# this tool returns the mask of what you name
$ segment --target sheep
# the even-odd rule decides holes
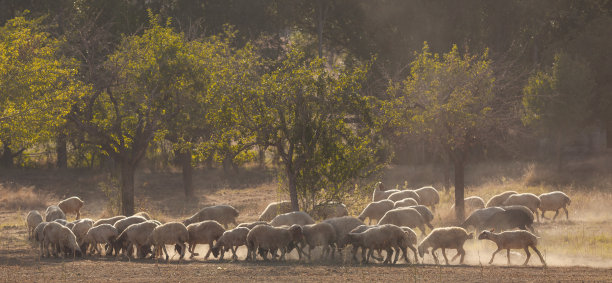
[[[471,212],[476,210],[479,209],[485,208],[485,203],[483,199],[477,196],[470,196],[472,197],[464,198],[464,203],[465,211],[467,212]],[[454,210],[455,205],[454,204],[451,206],[451,210]]]
[[[94,226],[89,229],[85,237],[84,243],[90,246],[90,251],[97,251],[98,254],[101,255],[101,251],[99,249],[98,244],[103,243],[107,244],[112,246],[115,239],[119,234],[117,230],[113,225],[109,224],[99,224],[101,225]]]
[[[63,226],[67,226],[69,223],[64,219],[56,219],[51,222],[55,222],[61,224]]]
[[[418,205],[418,203],[415,199],[411,198],[406,198],[395,202],[393,208],[407,207],[414,206]]]
[[[357,218],[349,216],[342,217],[332,218],[322,221],[325,223],[329,223],[334,229],[336,233],[336,246],[339,253],[341,253],[341,249],[345,247],[347,243],[349,243],[348,237],[348,233],[352,230],[359,226],[364,225],[364,222]]]
[[[246,227],[238,227],[231,230],[225,231],[217,240],[215,244],[212,248],[213,255],[220,253],[219,261],[224,259],[224,253],[230,249],[232,250],[232,259],[237,260],[236,250],[237,250],[239,246],[246,245],[247,236],[250,231],[250,229]]]
[[[66,220],[66,217],[64,213],[59,207],[55,205],[51,205],[46,209],[45,216],[45,222],[49,222],[53,221],[57,219],[61,219]]]
[[[371,224],[372,220],[379,221],[384,215],[388,211],[394,208],[394,202],[387,199],[369,203],[366,207],[358,217],[361,221],[365,221],[366,217],[369,219],[368,224]]]
[[[411,249],[414,255],[415,262],[418,263],[417,251],[416,246],[417,248],[418,241],[417,234],[409,227],[399,227],[403,230],[407,237],[407,243],[406,241],[407,247]],[[409,261],[406,262],[410,263]]]
[[[418,247],[418,251],[421,258],[424,258],[424,254],[429,252],[429,248],[433,248],[431,252],[436,264],[439,264],[435,251],[440,248],[442,249],[442,253],[447,265],[450,265],[444,249],[457,249],[457,254],[450,260],[453,261],[460,255],[460,264],[463,264],[465,253],[463,246],[466,240],[471,239],[474,237],[473,233],[469,233],[464,229],[460,227],[445,227],[443,228],[437,228],[431,231],[429,235],[421,241]]]
[[[419,203],[419,204],[431,207],[432,211],[435,211],[435,207],[439,202],[440,199],[438,191],[434,188],[430,186],[426,186],[413,191],[418,194],[419,198],[420,199],[416,199]]]
[[[564,209],[566,216],[566,220],[569,220],[569,215],[566,206],[571,204],[570,198],[564,193],[560,191],[554,191],[556,192],[545,193],[540,195],[539,197],[541,201],[539,208],[541,211],[542,218],[545,218],[544,213],[547,211],[557,211],[552,219],[553,222],[559,214],[559,209]]]
[[[509,196],[503,204],[505,206],[517,205],[521,205],[526,207],[530,209],[536,216],[538,222],[540,222],[539,219],[538,209],[540,205],[541,201],[536,195],[529,193],[524,193],[520,194],[516,194]]]
[[[383,263],[390,263],[394,248],[396,251],[395,258],[393,262],[394,264],[398,261],[399,253],[402,250],[404,259],[408,262],[410,262],[407,256],[406,250],[409,241],[407,233],[396,225],[386,224],[372,227],[360,233],[349,233],[348,235],[352,243],[356,243],[362,247],[362,256],[367,264],[374,250],[381,250],[383,249],[387,251],[387,257]],[[365,254],[367,249],[370,249],[366,256]]]
[[[167,251],[165,245],[170,244],[174,244],[179,246],[175,249],[180,252],[179,262],[184,256],[186,247],[185,242],[189,241],[189,233],[187,229],[183,223],[175,222],[169,222],[156,227],[151,233],[147,242],[153,244],[155,247],[153,254],[158,254],[159,249],[162,249],[166,256],[166,262],[170,259]]]
[[[270,223],[271,226],[277,227],[285,225],[289,226],[295,224],[301,225],[314,224],[315,222],[310,215],[305,212],[299,211],[293,211],[295,212],[284,213],[286,214],[277,215]]]
[[[218,221],[210,220],[205,221],[191,224],[186,227],[189,235],[188,240],[189,247],[188,250],[191,253],[190,258],[200,255],[194,252],[197,244],[209,244],[209,249],[205,256],[205,259],[208,259],[212,251],[213,246],[213,242],[218,240],[223,234],[225,230]],[[217,253],[213,253],[214,256],[217,257]]]
[[[41,256],[43,255],[44,237],[43,231],[45,226],[49,224],[51,222],[42,222],[38,224],[34,230],[33,235],[35,241],[39,243]]]
[[[269,225],[269,223],[265,221],[256,221],[254,222],[245,223],[241,223],[236,227],[244,227],[249,229],[250,230],[259,225]]]
[[[273,202],[269,204],[260,216],[258,220],[261,221],[271,221],[275,216],[293,211],[293,207],[292,206],[291,201],[282,201],[278,202]]]
[[[151,220],[152,217],[146,212],[139,212],[133,215],[134,216],[140,216],[146,219],[147,220]]]
[[[77,240],[77,243],[79,243],[79,246],[82,246],[87,233],[89,229],[93,227],[93,220],[85,218],[86,219],[80,219],[77,221],[73,222],[73,226],[74,227],[70,228],[75,235]]]
[[[404,226],[412,228],[418,227],[421,231],[424,236],[425,234],[425,222],[422,216],[416,209],[412,208],[399,208],[388,211],[379,221],[378,225],[387,224],[393,224],[397,226]]]
[[[118,233],[122,233],[126,228],[133,224],[135,224],[147,221],[144,217],[140,216],[131,216],[120,220],[116,221],[114,225],[113,226],[117,229]]]
[[[187,226],[193,223],[201,222],[207,220],[214,220],[218,222],[223,225],[226,230],[230,223],[236,225],[236,217],[238,217],[239,213],[234,207],[227,205],[217,205],[215,206],[206,207],[182,222],[186,226]]]
[[[74,196],[61,201],[58,204],[58,206],[65,214],[76,213],[76,219],[78,220],[80,217],[80,209],[83,207],[84,203],[81,199],[75,196]]]
[[[515,228],[519,228],[525,230],[529,229],[531,231],[535,233],[535,231],[532,226],[534,219],[534,217],[530,210],[526,207],[518,205],[515,205],[502,208],[505,210],[496,212],[490,217],[482,223],[478,229],[480,231],[490,228],[494,228],[496,230],[501,231]]]
[[[133,246],[136,246],[137,254],[138,258],[144,258],[146,255],[145,249],[150,251],[150,247],[151,243],[148,243],[149,237],[154,229],[160,225],[155,221],[148,220],[148,221],[143,222],[131,225],[125,229],[122,233],[118,235],[115,244],[116,250],[123,249],[127,252],[127,256],[131,258],[133,254]]]
[[[337,217],[348,216],[348,211],[345,205],[341,203],[333,202],[328,203],[323,203],[315,206],[311,213],[315,219],[320,219],[324,220],[325,219]]]
[[[505,210],[500,207],[489,207],[485,208],[479,209],[471,213],[467,218],[467,219],[459,226],[467,230],[470,226],[476,228],[477,232],[479,229],[485,222],[487,220],[493,215],[498,212]]]
[[[43,219],[41,214],[36,210],[32,210],[27,214],[26,219],[26,224],[28,231],[28,239],[32,239],[33,237],[35,228],[41,223],[43,222]]]
[[[76,256],[82,257],[82,253],[76,241],[76,237],[72,231],[66,227],[58,223],[50,222],[43,229],[43,248],[46,252],[47,257],[51,256],[48,249],[50,244],[54,246],[54,256],[58,257],[57,256],[57,252],[64,252],[65,255],[72,254],[74,258]]]
[[[412,198],[420,204],[421,202],[420,196],[414,191],[410,190],[403,190],[401,191],[395,192],[389,195],[387,199],[391,200],[392,201],[398,201],[402,200],[406,198]]]
[[[418,211],[421,215],[425,223],[430,229],[434,229],[433,225],[430,223],[434,220],[434,216],[431,210],[425,206],[423,205],[417,205],[413,206],[409,206],[408,208],[412,208]]]
[[[307,257],[308,256],[309,261],[311,258],[311,252],[315,247],[319,246],[323,246],[323,252],[321,255],[321,260],[325,257],[331,252],[331,257],[333,260],[334,256],[336,237],[336,232],[331,224],[322,222],[322,223],[313,224],[305,225],[301,228],[303,229],[304,243],[309,246]]]
[[[515,191],[508,191],[501,193],[494,196],[490,198],[485,207],[487,208],[490,207],[497,207],[502,206],[508,197],[518,193]]]
[[[294,224],[288,228],[282,227],[277,227],[261,225],[255,227],[247,234],[247,246],[248,250],[247,259],[252,260],[256,260],[256,252],[258,249],[273,250],[281,250],[281,255],[279,260],[285,260],[285,255],[289,246],[292,245],[297,247],[299,253],[301,253],[300,247],[295,245],[303,240],[303,233],[302,228],[298,225]],[[267,261],[267,254],[263,252],[262,257]]]
[[[524,249],[527,257],[523,265],[527,265],[531,255],[528,248],[531,247],[536,252],[544,266],[546,266],[545,260],[536,246],[538,237],[527,231],[520,230],[514,231],[508,231],[500,233],[494,233],[494,231],[488,231],[484,230],[477,239],[482,240],[486,239],[495,242],[497,246],[497,250],[493,253],[489,264],[493,264],[492,263],[496,254],[503,249],[507,249],[507,264],[510,265],[510,249]]]
[[[362,253],[365,253],[364,249],[368,249],[367,248],[362,246],[361,243],[360,238],[352,237],[348,239],[354,241],[349,241],[353,248],[352,251],[352,259],[356,262],[358,262],[356,255],[359,248],[362,248]],[[349,234],[363,233],[364,232],[371,228],[376,227],[377,226],[367,225],[360,225],[349,232]],[[381,250],[377,250],[378,253],[378,257],[375,257],[373,254],[372,257],[379,261],[382,261],[383,259],[381,256]],[[365,258],[362,258],[363,261],[365,261]]]
[[[381,200],[386,199],[392,194],[400,191],[395,189],[391,190],[386,190],[385,187],[382,182],[378,182],[375,186],[375,188],[373,192],[372,202],[375,202]]]
[[[119,216],[115,216],[110,218],[100,219],[94,222],[93,227],[95,227],[104,224],[108,224],[113,225],[118,221],[126,218],[126,216],[120,215]]]

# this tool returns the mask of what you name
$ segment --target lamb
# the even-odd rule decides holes
[[[363,250],[368,248],[362,246],[361,243],[360,238],[350,237],[349,240],[354,240],[349,242],[353,246],[352,253],[352,258],[355,262],[359,262],[356,256],[357,252],[359,248],[362,248],[362,256],[366,252]],[[349,232],[349,234],[363,233],[369,229],[378,226],[366,225],[360,225]],[[379,261],[382,261],[383,259],[381,256],[381,250],[377,250],[378,253],[378,257],[375,257],[373,254],[372,257]],[[362,261],[366,261],[364,257],[362,257]]]
[[[154,221],[149,220],[147,221],[131,225],[124,230],[117,238],[115,242],[115,248],[118,250],[123,249],[127,252],[127,256],[132,258],[133,252],[133,246],[136,246],[137,254],[138,258],[144,258],[146,254],[145,250],[150,250],[151,243],[148,243],[149,237],[154,229],[160,225]]]
[[[430,209],[423,205],[414,205],[416,206],[411,206],[408,208],[412,208],[418,211],[421,215],[425,223],[430,229],[434,229],[433,225],[431,224],[432,220],[433,222],[434,216],[431,210]]]
[[[334,229],[336,233],[336,246],[339,252],[345,247],[348,242],[349,244],[348,234],[350,231],[361,225],[364,225],[363,221],[354,217],[348,216],[333,218],[325,220],[322,222],[331,224]]]
[[[199,244],[209,244],[209,249],[205,256],[207,260],[213,250],[213,242],[218,240],[223,234],[225,230],[218,221],[211,220],[205,221],[191,224],[186,227],[188,232],[188,242],[189,246],[188,251],[191,253],[190,258],[200,255],[197,253],[195,253],[195,247]],[[213,254],[216,258],[218,254],[214,253]]]
[[[183,221],[183,225],[187,226],[193,223],[201,222],[207,220],[215,220],[221,224],[227,229],[230,223],[236,225],[236,217],[238,217],[239,213],[234,207],[227,205],[217,205],[204,208],[189,218]]]
[[[431,207],[432,211],[435,211],[435,205],[438,204],[440,199],[438,191],[434,188],[430,186],[426,186],[413,191],[417,193],[420,199],[416,199],[419,203],[419,204]]]
[[[526,207],[530,209],[536,216],[538,223],[539,219],[538,209],[540,205],[541,201],[536,195],[529,193],[523,193],[521,194],[516,194],[509,196],[503,204],[505,206],[517,205],[521,205]]]
[[[98,221],[94,222],[94,227],[104,224],[108,224],[113,225],[118,221],[126,218],[126,216],[120,215],[119,216],[115,216],[110,218],[100,219]]]
[[[269,223],[265,221],[256,221],[254,222],[245,223],[241,223],[236,227],[244,227],[249,229],[250,230],[259,225],[269,225]]]
[[[26,224],[28,231],[28,239],[32,239],[34,235],[34,231],[39,224],[43,222],[43,219],[41,214],[36,210],[32,210],[27,214],[26,219]]]
[[[294,224],[288,228],[260,225],[253,228],[247,235],[247,246],[248,250],[247,259],[252,260],[256,260],[256,252],[258,249],[271,250],[281,250],[281,255],[279,260],[285,260],[285,255],[289,246],[292,245],[298,247],[298,253],[301,253],[301,249],[296,245],[303,240],[303,233],[302,228],[298,225]],[[267,254],[263,252],[262,257],[267,261]]]
[[[386,199],[392,194],[400,191],[395,189],[391,190],[386,190],[385,187],[382,182],[378,182],[375,186],[375,188],[373,192],[372,202],[380,201],[381,200]]]
[[[489,264],[493,264],[492,263],[496,254],[503,249],[507,249],[507,255],[508,265],[510,265],[510,249],[524,249],[526,253],[527,257],[523,265],[527,265],[531,255],[528,248],[531,247],[536,252],[544,266],[546,266],[545,260],[536,246],[538,237],[529,232],[521,230],[513,231],[508,231],[500,233],[494,233],[494,231],[488,231],[484,230],[477,239],[481,240],[485,239],[493,241],[497,244],[497,250],[493,253]]]
[[[378,225],[389,224],[393,224],[401,227],[403,226],[413,228],[418,227],[421,231],[424,236],[425,234],[425,222],[422,216],[416,209],[412,208],[399,208],[388,211],[379,221]]]
[[[485,222],[487,220],[493,215],[498,212],[505,210],[500,207],[489,207],[485,208],[479,209],[471,213],[467,218],[467,219],[459,226],[467,230],[470,226],[476,228],[478,232],[479,229]]]
[[[76,197],[71,197],[67,199],[63,200],[58,203],[58,207],[66,214],[75,213],[76,217],[77,221],[80,217],[80,209],[83,207],[84,203],[81,199],[75,196]]]
[[[45,222],[49,222],[53,221],[57,219],[61,219],[66,220],[66,217],[64,213],[58,206],[52,205],[47,208],[45,214]]]
[[[366,217],[369,219],[368,224],[371,224],[372,220],[379,221],[384,215],[388,211],[394,208],[394,202],[387,199],[369,203],[366,207],[358,217],[361,221],[365,221]]]
[[[140,216],[146,219],[146,220],[150,220],[153,218],[146,212],[139,212],[133,215],[134,216]]]
[[[512,229],[517,227],[524,230],[530,229],[529,230],[535,233],[535,231],[532,226],[534,217],[530,210],[526,207],[517,205],[512,206],[504,207],[504,211],[499,211],[495,213],[485,221],[478,229],[480,231],[490,228],[500,231]]]
[[[407,257],[406,249],[409,241],[408,236],[402,229],[394,225],[387,224],[385,225],[381,225],[370,228],[363,232],[359,233],[349,233],[350,242],[357,243],[362,247],[362,258],[364,258],[367,264],[374,250],[381,250],[383,249],[387,251],[387,257],[383,263],[391,263],[391,258],[394,249],[397,251],[393,263],[395,264],[398,259],[400,249],[403,253],[403,256],[406,261],[410,262]],[[369,251],[366,257],[365,253],[368,248]]]
[[[471,212],[476,210],[479,209],[485,208],[485,203],[483,199],[477,196],[470,196],[472,197],[464,198],[464,203],[465,211],[467,212]],[[454,210],[455,205],[454,204],[451,206],[451,210]]]
[[[58,223],[50,222],[43,229],[43,248],[46,252],[47,257],[51,256],[48,249],[50,244],[54,246],[54,256],[58,257],[57,256],[57,252],[64,252],[65,255],[72,254],[74,258],[76,256],[82,257],[82,253],[76,241],[76,237],[71,230],[64,226]]]
[[[541,210],[542,218],[545,218],[544,213],[547,211],[557,211],[552,219],[553,222],[559,214],[559,209],[564,209],[566,216],[566,220],[569,220],[569,215],[566,206],[571,204],[570,198],[564,193],[560,191],[554,191],[556,192],[545,193],[540,195],[539,197],[541,201],[539,209]]]
[[[315,222],[310,215],[304,212],[300,211],[294,211],[296,212],[291,212],[279,215],[276,216],[270,223],[271,226],[277,227],[285,225],[289,226],[295,224],[302,226],[309,224],[314,224]]]
[[[187,229],[183,223],[175,222],[170,222],[156,227],[151,233],[147,242],[153,244],[155,247],[153,254],[158,254],[159,249],[162,249],[166,256],[166,262],[170,259],[167,251],[165,245],[169,245],[174,244],[181,248],[177,249],[180,253],[179,262],[184,256],[186,247],[185,242],[189,241],[189,233]]]
[[[246,245],[247,236],[250,231],[250,229],[246,227],[238,227],[231,230],[225,231],[217,240],[213,248],[212,249],[213,255],[218,254],[220,250],[220,256],[219,260],[223,260],[224,256],[224,253],[230,249],[232,250],[232,259],[237,260],[236,250],[237,250],[239,246]]]
[[[410,190],[402,190],[404,191],[400,191],[390,194],[387,199],[388,199],[392,201],[398,201],[402,200],[406,198],[412,198],[420,204],[421,202],[420,196],[414,191]]]
[[[336,217],[348,216],[348,211],[345,205],[341,203],[333,202],[328,203],[323,203],[315,206],[311,213],[315,219],[321,219],[323,220]]]
[[[503,204],[507,199],[509,196],[513,195],[518,193],[515,191],[507,191],[502,193],[501,193],[490,198],[485,207],[495,207],[502,206]]]
[[[418,203],[415,199],[411,198],[406,198],[395,202],[393,208],[407,207],[414,206],[418,205]]]
[[[419,256],[423,258],[425,253],[429,253],[429,248],[433,248],[431,252],[436,264],[439,264],[435,251],[440,248],[442,249],[442,253],[447,265],[450,265],[444,249],[457,249],[457,254],[450,260],[453,261],[460,255],[460,264],[462,264],[465,256],[465,251],[463,248],[465,241],[469,239],[473,239],[473,233],[468,234],[466,230],[460,227],[445,227],[443,228],[437,228],[430,232],[430,233],[426,238],[422,240],[418,247]]]
[[[334,254],[336,239],[336,232],[331,224],[322,222],[315,224],[305,225],[301,228],[303,229],[304,243],[309,246],[307,257],[308,256],[309,261],[311,258],[311,252],[315,247],[319,246],[323,246],[323,252],[321,255],[321,259],[325,258],[331,252],[331,258],[334,259]]]
[[[99,255],[101,255],[101,251],[99,249],[98,244],[103,243],[113,246],[112,245],[115,239],[119,234],[117,230],[113,225],[109,224],[101,224],[97,226],[94,226],[87,231],[84,242],[85,243],[91,246],[90,251],[96,250]]]
[[[292,205],[290,201],[279,201],[281,202],[276,202],[270,203],[259,217],[259,221],[271,221],[275,216],[293,211],[293,209]]]

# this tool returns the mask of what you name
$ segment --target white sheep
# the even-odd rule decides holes
[[[399,227],[403,230],[407,237],[407,247],[411,249],[414,255],[415,262],[418,263],[417,250],[418,239],[417,236],[416,232],[409,227]],[[410,260],[406,262],[410,263]]]
[[[323,246],[323,251],[321,255],[321,259],[325,258],[331,252],[331,258],[333,259],[334,255],[336,239],[336,232],[331,224],[322,222],[322,223],[313,224],[305,225],[301,228],[303,229],[304,243],[309,246],[308,253],[307,255],[309,260],[311,259],[311,253],[314,248],[318,246]]]
[[[508,197],[518,193],[515,191],[505,191],[490,198],[485,207],[495,207],[502,206],[505,201],[506,201]]]
[[[244,227],[249,229],[250,230],[259,225],[269,225],[269,223],[265,221],[257,221],[253,222],[241,223],[236,227]]]
[[[445,227],[443,228],[437,228],[431,231],[429,235],[424,239],[421,242],[418,247],[419,256],[423,258],[425,253],[429,253],[429,248],[433,248],[431,252],[436,264],[439,264],[435,251],[440,248],[447,265],[450,265],[444,249],[457,249],[457,254],[450,260],[453,261],[460,255],[460,264],[462,264],[465,256],[465,251],[463,247],[466,240],[473,239],[473,233],[468,234],[466,230],[460,227]]]
[[[420,199],[415,199],[420,203],[418,204],[423,205],[431,207],[432,211],[435,211],[435,207],[439,202],[440,199],[438,191],[434,188],[430,186],[426,186],[415,190],[413,191],[418,194],[419,198]]]
[[[541,211],[542,218],[545,218],[544,213],[547,211],[557,211],[551,221],[555,220],[559,213],[559,209],[564,209],[566,216],[566,220],[569,220],[569,215],[568,211],[566,207],[571,204],[571,199],[564,193],[560,191],[553,191],[555,192],[545,193],[540,195],[539,197],[541,201],[539,208]]]
[[[109,224],[99,224],[101,225],[91,227],[88,231],[85,237],[84,243],[88,244],[90,247],[90,254],[95,250],[99,255],[102,255],[98,245],[102,243],[112,246],[116,238],[119,234],[117,230],[113,225]]]
[[[525,230],[529,229],[531,231],[535,233],[535,231],[532,226],[534,219],[532,211],[528,208],[524,206],[520,205],[514,205],[510,206],[503,207],[504,210],[495,213],[485,221],[483,223],[478,229],[480,231],[490,228],[500,231],[507,230],[515,228],[519,228]]]
[[[387,190],[382,182],[378,182],[375,186],[375,188],[373,192],[372,202],[375,202],[381,200],[386,199],[392,194],[400,191],[395,189],[391,190]]]
[[[412,208],[418,211],[421,215],[425,223],[430,229],[434,229],[433,225],[431,223],[434,219],[434,215],[431,210],[427,207],[423,205],[417,205],[413,206],[409,206],[408,208]]]
[[[506,206],[517,205],[521,205],[526,207],[530,209],[536,216],[537,221],[539,222],[539,216],[538,209],[540,205],[541,201],[540,201],[539,197],[534,194],[530,193],[522,193],[520,194],[514,194],[510,196],[504,201],[503,205]]]
[[[477,196],[470,196],[472,197],[464,198],[464,206],[466,213],[469,213],[475,211],[475,210],[485,208],[485,203],[483,199]],[[452,207],[451,205],[451,210],[454,210],[455,204],[453,203]]]
[[[51,222],[54,222],[58,223],[64,226],[67,226],[69,223],[64,219],[56,219]]]
[[[153,218],[146,212],[140,211],[142,212],[139,212],[133,215],[134,216],[140,216],[146,219],[146,220],[150,220]]]
[[[417,201],[415,199],[411,198],[406,198],[395,202],[393,208],[397,208],[414,206],[419,205]]]
[[[465,229],[469,228],[470,226],[476,228],[477,230],[493,215],[498,212],[504,211],[504,209],[500,207],[487,207],[489,208],[484,208],[476,210],[469,215],[466,219],[460,226]]]
[[[364,222],[354,217],[348,216],[332,218],[323,221],[322,222],[331,224],[334,229],[336,233],[336,244],[338,252],[341,253],[341,249],[343,249],[349,242],[348,237],[348,233],[352,230],[361,225],[364,225]]]
[[[330,202],[328,203],[323,203],[315,206],[311,212],[311,215],[316,219],[321,219],[323,220],[336,217],[348,216],[348,210],[344,204],[336,202]]]
[[[113,226],[117,229],[118,233],[122,233],[126,228],[133,224],[135,224],[147,221],[144,217],[140,216],[131,216],[120,220],[116,221],[114,225]]]
[[[422,216],[416,209],[412,208],[397,208],[389,211],[382,217],[378,223],[378,225],[391,224],[402,227],[408,227],[413,228],[418,227],[421,231],[424,236],[426,232],[425,227],[425,222]]]
[[[410,190],[404,190],[396,192],[395,192],[389,195],[387,199],[388,199],[394,202],[402,200],[406,198],[412,198],[420,204],[421,202],[420,196],[414,191]]]
[[[387,250],[387,257],[383,263],[391,263],[391,258],[395,249],[396,253],[393,263],[396,263],[398,259],[400,251],[402,251],[404,259],[408,262],[410,262],[407,257],[406,249],[409,241],[408,236],[401,228],[395,225],[386,224],[372,227],[360,233],[349,233],[348,236],[352,243],[355,243],[362,248],[362,258],[364,258],[367,264],[374,250]],[[366,250],[369,250],[366,257]]]
[[[362,255],[366,253],[363,249],[367,249],[366,247],[362,247],[361,244],[360,240],[357,238],[352,238],[354,239],[349,239],[349,243],[353,246],[352,253],[352,258],[355,262],[359,262],[359,261],[356,256],[357,252],[359,248],[362,248]],[[375,225],[360,225],[349,232],[349,234],[351,233],[355,234],[356,233],[362,233],[373,227],[379,227]],[[374,256],[372,253],[372,258],[376,259],[378,261],[383,261],[384,259],[381,254],[381,249],[377,250],[376,249],[378,256]],[[365,261],[365,258],[362,257],[362,261]],[[355,240],[353,241],[350,240]]]
[[[237,250],[239,246],[246,245],[247,236],[250,231],[250,229],[246,227],[238,227],[231,230],[225,231],[222,236],[217,239],[217,241],[212,249],[213,255],[220,253],[219,260],[223,260],[225,252],[231,249],[232,253],[232,259],[237,260],[236,250]]]
[[[277,215],[270,223],[271,226],[277,227],[285,225],[289,226],[294,224],[301,225],[314,224],[315,222],[313,218],[305,212],[299,211],[293,211],[295,212],[284,213],[286,214]]]
[[[76,237],[72,231],[66,227],[58,223],[54,222],[50,222],[44,227],[43,232],[43,248],[46,252],[47,257],[51,256],[50,255],[49,250],[49,246],[52,245],[54,249],[54,256],[57,257],[57,252],[62,252],[66,255],[72,254],[72,256],[82,256],[81,250],[76,241]]]
[[[26,219],[26,224],[28,231],[28,239],[32,239],[33,237],[35,228],[41,223],[43,222],[43,219],[41,214],[36,210],[32,210],[27,214]]]
[[[302,241],[303,237],[302,228],[298,225],[293,225],[288,228],[284,227],[277,227],[262,225],[260,225],[253,228],[247,235],[247,247],[248,249],[247,260],[256,260],[256,252],[260,249],[273,251],[276,250],[281,250],[281,255],[279,260],[285,260],[285,255],[290,245],[296,246],[298,249],[298,253],[302,253],[300,249],[297,245],[297,243]],[[262,256],[267,261],[267,253],[263,253]]]
[[[218,222],[224,226],[226,230],[229,223],[236,225],[236,219],[240,213],[234,207],[227,205],[218,205],[206,207],[201,210],[187,219],[182,222],[185,226],[189,225],[193,223],[201,222],[207,220],[213,220]]]
[[[74,196],[61,201],[58,203],[58,207],[66,214],[74,213],[77,215],[76,216],[77,221],[80,217],[80,209],[83,207],[84,203],[81,199],[75,196]]]
[[[126,216],[120,215],[119,216],[109,217],[111,218],[100,219],[94,222],[94,227],[97,226],[104,224],[108,224],[113,225],[118,221],[126,218]]]
[[[89,229],[93,227],[93,220],[87,218],[81,219],[80,219],[72,223],[74,224],[72,228],[70,228],[76,236],[77,242],[80,246],[82,246],[87,233]]]
[[[46,209],[45,216],[45,222],[49,222],[53,221],[57,219],[61,219],[66,220],[66,217],[64,213],[59,207],[55,205],[51,205]]]
[[[274,202],[270,203],[259,217],[259,221],[271,221],[275,216],[293,211],[293,207],[292,206],[291,201],[281,201],[279,202]]]
[[[369,203],[358,217],[361,221],[365,221],[366,218],[368,218],[368,224],[371,224],[372,220],[379,221],[384,215],[388,211],[394,208],[394,202],[387,199]]]
[[[191,253],[190,258],[200,255],[194,252],[197,244],[209,244],[209,249],[205,256],[205,259],[208,259],[212,250],[214,242],[218,240],[223,234],[225,230],[219,222],[212,220],[209,220],[191,224],[187,226],[187,230],[189,234],[189,238],[188,242],[189,246],[188,251]],[[212,254],[216,257],[217,257],[217,254]]]
[[[131,258],[133,255],[133,247],[136,246],[137,256],[143,259],[150,250],[151,243],[148,242],[150,236],[153,230],[161,224],[155,221],[148,220],[148,221],[143,222],[131,225],[125,229],[122,233],[118,235],[115,241],[115,247],[117,250],[122,249],[127,252],[127,256]]]
[[[39,242],[41,256],[43,255],[44,237],[43,231],[45,226],[51,222],[42,222],[38,224],[34,230],[33,235],[35,242]]]
[[[166,256],[166,261],[169,261],[169,256],[165,246],[168,245],[177,245],[177,249],[180,253],[179,261],[183,258],[185,253],[186,247],[185,242],[189,241],[189,234],[186,227],[183,223],[175,222],[169,222],[156,227],[152,232],[149,237],[148,243],[154,244],[155,248],[152,254],[158,254],[159,249],[162,249]]]
[[[488,231],[484,230],[477,239],[481,240],[485,239],[493,241],[497,244],[497,250],[493,253],[489,264],[493,264],[492,263],[496,254],[503,249],[507,249],[507,257],[508,265],[510,265],[510,249],[524,249],[527,257],[523,265],[527,265],[531,255],[528,248],[531,247],[536,252],[545,267],[546,263],[540,252],[536,247],[538,237],[527,231],[522,230],[510,231],[499,233],[495,233],[492,231]]]

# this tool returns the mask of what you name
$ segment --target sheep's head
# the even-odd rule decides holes
[[[219,255],[220,249],[216,246],[215,246],[210,249],[214,257],[217,258]]]
[[[301,226],[296,224],[293,224],[288,230],[291,236],[291,239],[294,241],[301,241],[303,237],[303,230]]]
[[[474,239],[474,233],[472,233],[474,232],[470,233],[467,235],[467,239]]]
[[[358,216],[358,219],[362,221],[365,221],[366,217],[362,214]]]
[[[385,191],[386,189],[383,183],[379,181],[378,183],[377,181],[375,188],[379,190],[380,191]]]
[[[418,246],[418,252],[420,257],[423,258],[424,258],[424,254],[429,254],[429,248],[424,245],[425,244],[422,244]]]
[[[490,239],[490,236],[492,232],[485,230],[483,231],[482,231],[480,235],[478,237],[479,240],[488,239]]]

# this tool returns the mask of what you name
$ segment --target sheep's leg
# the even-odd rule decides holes
[[[279,257],[279,261],[286,261],[285,255],[286,253],[286,248],[284,247],[282,248],[281,249],[281,256]]]
[[[353,246],[352,253],[352,259],[356,262],[358,262],[358,260],[356,256],[357,251],[359,247],[360,246],[355,246],[357,245]]]
[[[213,241],[211,241],[207,244],[209,244],[209,248],[207,253],[206,253],[205,257],[206,261],[209,257],[211,253],[211,250],[213,246]]]
[[[385,263],[391,264],[389,263],[391,263],[391,259],[393,255],[394,251],[395,250],[391,247],[390,247],[386,250],[387,252],[387,257],[384,262]]]
[[[507,264],[510,265],[511,265],[510,256],[510,249],[507,249]]]
[[[439,261],[435,252],[437,249],[436,247],[436,249],[432,249],[432,251],[431,252],[435,262],[438,266],[439,262]]]
[[[409,247],[412,251],[414,255],[415,260],[415,264],[416,263],[418,264],[419,262],[417,254],[417,252],[416,248],[412,245],[408,245],[408,249]]]
[[[460,262],[460,264],[463,264],[465,255],[466,253],[464,249],[462,248],[464,247],[460,247],[460,251],[458,248],[458,254],[461,253]]]
[[[565,212],[566,216],[566,220],[569,220],[569,214],[567,209],[564,205],[563,209]]]
[[[422,235],[422,236],[426,236],[427,234],[426,235],[426,230],[423,224],[422,223],[419,227],[420,231],[421,229]]]
[[[531,245],[531,248],[536,252],[540,259],[543,265],[545,266],[547,265],[543,257],[540,252],[536,247],[535,245]]]
[[[524,249],[526,253],[526,257],[527,255],[525,262],[524,261],[523,265],[527,265],[531,256],[531,254],[528,249],[528,247],[527,245]]]
[[[498,252],[502,250],[502,249],[498,247],[499,248],[495,251],[494,252],[492,255],[491,260],[490,258],[489,264],[492,264],[493,261],[495,256]]]
[[[193,258],[195,256],[199,256],[199,253],[197,253],[196,254],[195,249],[197,245],[198,244],[194,242],[193,244],[189,244],[190,252],[190,258]]]
[[[449,262],[445,252],[445,248],[442,248],[442,253],[446,263],[446,265],[449,265]]]
[[[365,258],[365,263],[367,264],[369,262],[369,258],[370,258],[373,252],[373,250],[371,247],[368,252],[366,257]]]
[[[426,224],[432,231],[434,229],[433,225],[429,222],[427,222]]]
[[[396,247],[395,250],[395,255],[394,259],[393,264],[396,264],[400,254],[400,250],[401,251],[403,250],[399,247]],[[405,252],[404,255],[405,257]]]
[[[451,262],[455,261],[461,254],[459,247],[457,250],[457,254],[454,256],[453,257],[451,260]]]
[[[545,217],[545,212],[547,212],[543,210],[542,209],[541,214],[542,219],[547,219],[549,218]]]
[[[555,214],[552,220],[552,221],[556,221],[555,220],[559,213],[559,210],[557,209]]]
[[[237,260],[238,258],[237,254],[236,256],[236,251],[238,248],[238,246],[237,246],[234,248],[233,244],[231,247],[232,254],[232,258],[233,260]],[[223,256],[223,253],[222,254]]]
[[[165,244],[161,244],[162,251],[163,251],[166,257],[166,261],[169,261],[169,255],[167,251],[166,246]]]
[[[178,244],[181,248],[181,252],[180,254],[179,261],[184,258],[186,251],[186,244],[184,243],[179,242]]]
[[[537,220],[537,222],[540,222],[540,219],[539,214],[537,208],[534,212],[536,216]]]

